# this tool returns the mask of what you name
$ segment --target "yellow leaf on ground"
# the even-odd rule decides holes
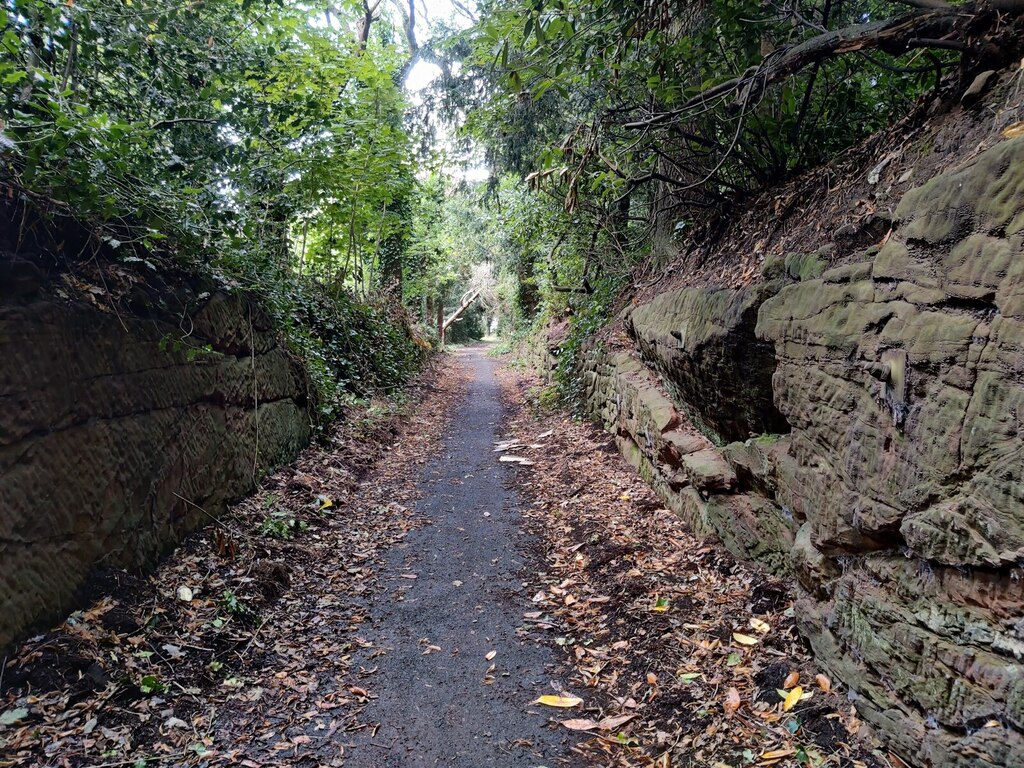
[[[1009,126],[1002,131],[1002,137],[1010,139],[1024,136],[1024,121],[1020,121]]]
[[[801,697],[803,694],[803,689],[798,685],[791,690],[786,697],[783,703],[783,711],[789,711],[799,702]]]
[[[543,695],[531,703],[552,707],[567,708],[576,706],[582,703],[582,699],[574,696]]]
[[[760,619],[756,618],[751,618],[749,623],[752,628],[761,633],[766,633],[770,631],[770,625]]]
[[[768,751],[761,754],[761,759],[772,759],[786,757],[795,754],[796,750],[791,747]]]
[[[752,646],[757,644],[758,642],[757,638],[741,633],[733,633],[733,640],[741,645]]]

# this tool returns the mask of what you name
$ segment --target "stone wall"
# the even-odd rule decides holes
[[[228,503],[249,492],[262,469],[293,457],[310,439],[305,370],[282,346],[267,314],[250,298],[187,275],[168,275],[138,262],[118,266],[116,255],[99,249],[86,269],[73,268],[64,260],[88,244],[81,231],[64,232],[40,221],[25,233],[23,211],[10,206],[0,231],[0,563],[0,648],[30,629],[68,613],[88,575],[98,568],[144,568],[173,546],[186,532],[222,513]]]
[[[1024,138],[1000,141],[959,168],[941,174],[903,196],[884,242],[829,270],[817,256],[796,254],[764,265],[762,281],[745,289],[687,288],[667,293],[632,311],[625,324],[634,346],[612,350],[593,344],[585,358],[584,373],[590,412],[615,434],[624,454],[698,533],[719,537],[732,552],[795,576],[798,622],[823,665],[846,684],[863,717],[911,766],[1024,766]]]

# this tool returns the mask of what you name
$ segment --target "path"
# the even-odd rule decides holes
[[[523,627],[522,613],[530,610],[530,597],[522,582],[524,538],[516,493],[505,488],[508,470],[493,451],[503,413],[494,376],[496,364],[479,346],[462,353],[473,374],[465,402],[445,439],[441,453],[427,465],[418,483],[424,495],[416,511],[432,522],[415,531],[390,552],[380,592],[367,607],[370,619],[359,634],[370,645],[361,651],[353,667],[378,670],[367,677],[365,687],[375,698],[364,714],[364,720],[381,724],[375,733],[367,728],[346,747],[345,764],[354,768],[442,766],[446,768],[472,768],[552,765],[568,748],[565,735],[548,729],[547,716],[528,705],[542,693],[552,693],[549,672],[554,660],[550,650],[531,641]]]

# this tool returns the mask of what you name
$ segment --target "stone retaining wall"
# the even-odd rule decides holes
[[[14,230],[22,220],[12,205],[0,232],[0,498],[0,648],[32,628],[65,615],[76,604],[76,595],[95,568],[145,568],[190,530],[222,513],[228,503],[248,493],[262,469],[293,457],[310,439],[307,380],[302,366],[283,348],[267,314],[250,298],[184,275],[165,279],[144,265],[110,266],[109,279],[123,278],[128,287],[124,299],[112,303],[99,280],[61,265],[71,241],[39,221],[31,234]],[[99,263],[112,256],[100,252]]]

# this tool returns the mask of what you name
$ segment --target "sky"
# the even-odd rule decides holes
[[[471,24],[464,14],[457,12],[450,0],[417,0],[418,9],[421,14],[417,21],[417,34],[421,44],[430,39],[428,29],[430,21],[443,20],[458,28],[466,28]],[[415,63],[407,76],[405,83],[406,89],[413,101],[418,103],[417,93],[427,87],[441,72],[439,66],[420,60]],[[450,167],[445,171],[454,177],[473,182],[483,181],[490,176],[490,169],[484,164],[480,163],[469,167]],[[443,125],[438,125],[438,141],[443,145],[449,139]],[[463,0],[461,4],[475,11],[476,5],[475,0]],[[425,11],[427,18],[427,22],[422,18]]]
[[[469,22],[463,14],[457,12],[450,0],[417,0],[418,9],[421,14],[417,26],[417,32],[422,41],[430,39],[427,30],[429,23],[423,23],[422,12],[426,12],[428,20],[445,20],[451,22],[453,26],[464,28],[469,26]],[[440,75],[440,68],[435,65],[421,60],[414,65],[406,79],[406,87],[412,93],[423,89],[435,78]],[[476,4],[474,0],[467,0],[461,4],[475,10]]]

